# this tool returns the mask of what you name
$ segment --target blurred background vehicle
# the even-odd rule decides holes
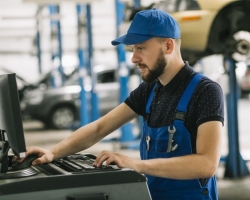
[[[39,87],[47,87],[48,84],[49,86],[50,77],[50,73],[47,73],[40,77],[36,82],[32,83],[27,82],[23,77],[16,73],[8,69],[4,68],[0,68],[0,74],[8,74],[15,73],[16,75],[17,84],[18,88],[20,102],[22,100],[26,93],[30,90],[32,90]]]
[[[181,48],[183,59],[188,61],[192,66],[203,57],[215,54],[221,54],[232,57],[237,62],[246,60],[250,55],[250,28],[249,24],[250,14],[250,1],[246,0],[170,0],[162,0],[153,2],[150,5],[135,9],[132,7],[127,6],[126,13],[126,21],[130,22],[138,11],[153,8],[157,8],[165,11],[171,14],[176,19],[180,26],[182,43]],[[126,23],[128,27],[130,23]]]
[[[21,103],[22,111],[24,116],[28,116],[34,119],[40,120],[47,126],[53,128],[61,129],[70,128],[77,125],[79,118],[80,98],[80,94],[81,88],[79,84],[79,78],[78,73],[74,73],[69,79],[69,80],[64,83],[62,87],[52,88],[54,87],[42,88],[38,88],[34,90],[30,90],[27,94],[23,99]],[[117,66],[110,66],[98,65],[94,67],[94,71],[97,75],[97,83],[95,87],[96,91],[98,94],[100,105],[99,103],[100,112],[102,115],[106,113],[116,106],[119,102],[118,96],[119,84],[117,78]],[[85,90],[89,92],[92,88],[91,84],[91,80],[87,79],[85,81]]]
[[[17,86],[18,86],[19,98],[20,102],[23,98],[28,92],[37,88],[39,88],[43,90],[51,86],[51,82],[52,78],[51,72],[49,72],[42,74],[39,78],[39,79],[32,83],[27,82],[23,77],[11,70],[10,70],[3,67],[1,68],[0,69],[0,74],[9,74],[14,73],[16,74]],[[72,73],[68,75],[64,75],[65,80],[69,79],[74,72],[72,72]]]
[[[52,88],[54,87],[39,87],[33,90],[29,90],[24,97],[21,102],[22,113],[25,118],[30,118],[38,120],[44,123],[47,127],[59,129],[64,129],[76,127],[79,125],[80,97],[81,88],[79,84],[79,76],[76,71],[63,85],[62,87]],[[98,105],[101,116],[105,114],[115,107],[119,104],[119,90],[120,86],[118,78],[117,70],[117,66],[111,65],[96,65],[93,71],[97,76],[97,82],[94,88],[98,96],[99,105]],[[84,87],[85,91],[88,92],[92,89],[91,80],[89,78],[85,80]],[[90,102],[90,93],[86,93],[88,97],[87,98]],[[87,104],[90,106],[88,108],[90,113],[91,108],[91,104]]]

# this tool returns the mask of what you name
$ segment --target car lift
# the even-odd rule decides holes
[[[236,69],[236,65],[235,61],[231,58],[225,57],[224,62],[224,67],[227,71],[229,78],[229,92],[226,99],[227,103],[227,107],[228,127],[228,155],[225,159],[226,168],[225,173],[225,177],[232,178],[243,177],[241,176],[249,175],[249,171],[247,167],[246,163],[243,159],[240,153],[239,141],[238,126],[238,97],[239,99],[237,84],[235,69]]]
[[[79,81],[81,88],[81,92],[80,97],[81,101],[80,118],[80,127],[88,123],[92,120],[96,120],[99,116],[98,98],[94,88],[96,83],[96,78],[92,78],[91,101],[92,109],[91,118],[90,120],[88,108],[90,103],[87,102],[86,91],[84,87],[84,80],[88,75],[92,75],[92,60],[93,52],[92,43],[91,16],[91,9],[90,4],[96,1],[102,1],[100,0],[75,0],[72,2],[78,3],[77,8],[78,34],[78,42],[79,46],[78,50],[79,66]],[[56,87],[59,85],[55,83],[60,82],[60,78],[63,82],[62,57],[62,48],[61,29],[60,20],[59,19],[55,20],[51,20],[52,39],[58,41],[54,43],[58,44],[58,46],[53,48],[52,56],[52,60],[59,58],[59,66],[54,70],[53,68],[53,74],[56,74],[56,76],[52,76],[52,86]],[[59,14],[59,5],[61,2],[65,2],[65,0],[23,0],[23,2],[31,2],[39,4],[39,6],[44,5],[49,5],[50,15]],[[40,37],[39,26],[38,28],[36,40],[37,40],[37,54],[39,65],[39,72],[41,72],[41,56]],[[84,61],[84,52],[85,46],[89,47],[88,48],[88,56],[87,61]],[[86,5],[86,16],[81,16],[83,15],[81,3]],[[87,34],[88,36],[86,41],[81,41],[83,35]],[[87,24],[82,23],[81,18],[87,18]],[[37,21],[37,26],[39,25],[39,21]],[[87,31],[85,31],[85,27],[87,27]],[[86,43],[89,45],[84,45]],[[73,1],[68,0],[69,2]]]

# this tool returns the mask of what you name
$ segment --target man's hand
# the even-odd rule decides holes
[[[53,153],[50,150],[44,149],[37,147],[27,147],[26,152],[26,156],[33,154],[37,155],[39,157],[33,161],[32,164],[33,165],[38,165],[44,163],[48,163],[52,161],[54,157]],[[26,159],[24,158],[20,160],[21,163],[23,159]]]
[[[136,167],[139,160],[136,160],[123,155],[118,153],[107,151],[102,151],[98,156],[96,159],[95,163],[94,161],[94,166],[100,167],[104,161],[108,167],[111,163],[115,163],[118,167],[123,168],[130,168],[135,170],[136,172]]]

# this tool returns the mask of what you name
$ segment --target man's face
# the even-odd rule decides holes
[[[160,49],[159,55],[153,67],[153,69],[151,69],[145,65],[141,64],[138,64],[139,68],[142,66],[143,67],[147,67],[148,71],[148,73],[141,73],[142,80],[146,82],[152,82],[158,78],[163,72],[167,63],[164,56],[163,52]]]
[[[132,62],[136,64],[139,69],[140,70],[143,81],[148,82],[152,82],[158,78],[163,73],[167,63],[165,59],[164,54],[161,47],[161,43],[154,38],[151,39],[139,44],[131,46],[133,50],[133,53]]]

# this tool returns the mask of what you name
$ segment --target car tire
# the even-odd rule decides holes
[[[250,31],[249,24],[248,20],[250,16],[249,12],[250,4],[249,2],[245,2],[236,2],[222,9],[216,17],[214,21],[210,30],[209,38],[208,42],[207,51],[213,54],[222,54],[227,57],[231,57],[235,62],[246,61],[250,56]]]
[[[51,112],[50,119],[50,125],[52,128],[59,129],[68,129],[73,127],[76,120],[76,115],[74,110],[72,107],[68,106],[64,105],[66,106],[61,106],[56,108]]]

